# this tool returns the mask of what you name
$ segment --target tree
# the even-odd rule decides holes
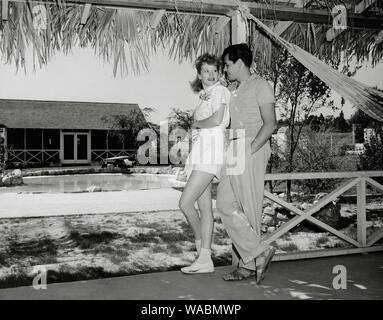
[[[156,125],[149,121],[150,118],[152,113],[156,112],[158,111],[154,108],[148,107],[144,107],[141,111],[147,122],[149,127],[154,130],[155,130]]]
[[[5,151],[4,141],[3,137],[0,136],[0,177],[3,172],[4,172],[5,168]]]
[[[345,120],[343,111],[341,111],[338,117],[334,119],[334,130],[338,131],[339,132],[347,132],[350,130],[350,126],[348,122]]]
[[[299,62],[295,58],[288,56],[286,52],[278,50],[274,52],[275,58],[275,64],[270,69],[264,70],[263,76],[274,83],[274,88],[276,99],[276,104],[280,111],[281,116],[288,121],[289,132],[287,141],[288,145],[286,156],[287,165],[284,169],[288,172],[292,172],[294,168],[294,154],[297,148],[300,136],[303,128],[308,125],[310,126],[310,121],[315,119],[324,124],[325,120],[322,114],[317,118],[309,118],[310,115],[319,108],[325,106],[334,109],[333,101],[329,101],[330,95],[330,88],[322,81],[307,69]],[[287,200],[291,202],[291,181],[287,181]]]
[[[359,155],[359,159],[358,170],[383,170],[383,123],[372,118],[359,109],[351,116],[350,122],[354,124],[358,124],[360,129],[371,128],[373,129],[373,134],[369,138],[364,144],[365,149],[364,153]],[[379,183],[383,183],[383,178],[375,178]],[[378,90],[382,92],[379,88],[375,87]]]
[[[108,114],[102,117],[102,121],[104,121],[112,129],[108,131],[108,134],[112,136],[116,136],[119,140],[123,142],[133,146],[134,148],[138,148],[139,144],[136,138],[138,134],[142,129],[150,127],[148,123],[145,118],[145,114],[139,109],[135,109],[130,112],[126,114],[114,114],[110,115]],[[146,109],[146,115],[150,112]]]
[[[168,117],[169,123],[169,130],[171,131],[177,128],[181,128],[185,130],[185,131],[189,131],[190,130],[194,120],[193,119],[193,110],[186,110],[186,111],[176,108],[172,108],[170,113]]]

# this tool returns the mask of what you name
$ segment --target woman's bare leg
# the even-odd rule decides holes
[[[179,201],[179,206],[181,210],[185,216],[188,222],[192,229],[196,239],[201,239],[201,220],[197,211],[194,206],[196,201],[200,197],[207,187],[211,182],[214,176],[211,174],[201,171],[193,170],[189,178]]]
[[[214,222],[212,208],[212,199],[211,195],[212,187],[212,182],[210,182],[206,188],[197,201],[200,212],[200,216],[201,228],[200,226],[201,234],[201,238],[202,240],[201,247],[206,249],[210,249],[211,247]]]

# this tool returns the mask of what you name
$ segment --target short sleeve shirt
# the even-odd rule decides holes
[[[262,126],[263,122],[260,111],[260,105],[275,103],[274,93],[270,84],[264,79],[256,75],[251,75],[246,81],[242,83],[237,89],[232,92],[230,103],[231,129],[245,129],[245,137],[255,137]]]
[[[206,91],[208,98],[207,100],[200,99],[194,115],[196,120],[202,120],[207,118],[211,116],[220,109],[221,105],[228,105],[230,100],[230,92],[224,86],[219,83],[211,86],[206,89]],[[226,120],[224,118],[223,122]],[[203,91],[200,92],[203,93]]]

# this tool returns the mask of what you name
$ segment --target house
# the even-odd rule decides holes
[[[86,164],[100,161],[104,158],[125,155],[131,155],[135,153],[134,145],[136,137],[131,137],[127,140],[120,139],[117,135],[113,135],[115,125],[105,120],[109,117],[127,115],[132,112],[145,119],[138,105],[134,104],[85,102],[53,101],[21,100],[0,99],[0,129],[7,151],[6,157],[7,163],[27,165],[36,164],[47,165]]]

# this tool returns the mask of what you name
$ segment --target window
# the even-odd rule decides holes
[[[100,150],[106,150],[107,148],[106,139],[107,139],[105,130],[92,130],[91,133],[91,149]]]
[[[13,149],[24,149],[24,129],[7,129],[7,146]]]
[[[42,129],[26,129],[26,149],[42,149]]]
[[[44,147],[45,150],[60,149],[60,130],[50,129],[46,129],[43,131]]]
[[[109,131],[108,134],[108,148],[109,150],[116,149],[118,150],[123,149],[123,144],[122,140],[120,136],[113,133],[114,132]]]

